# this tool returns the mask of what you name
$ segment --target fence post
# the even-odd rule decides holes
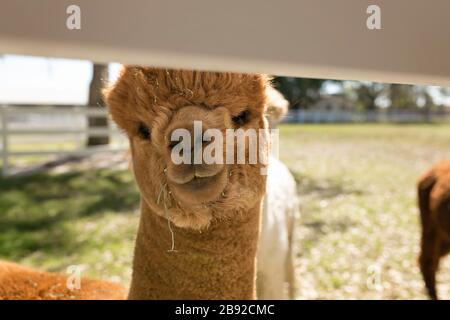
[[[7,111],[6,106],[1,106],[0,109],[1,120],[2,126],[2,161],[2,172],[3,176],[7,176],[9,167],[8,162],[8,130]]]

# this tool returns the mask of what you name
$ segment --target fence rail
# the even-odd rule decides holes
[[[389,122],[398,123],[419,122],[450,121],[450,112],[444,110],[442,111],[432,111],[428,112],[411,110],[386,111],[388,110],[359,112],[353,111],[326,111],[294,110],[290,110],[284,121],[286,123],[356,123],[379,122]]]
[[[2,174],[5,176],[10,174],[11,164],[10,157],[41,156],[83,156],[100,152],[120,152],[127,148],[122,146],[116,147],[105,146],[97,147],[79,147],[74,150],[63,150],[59,149],[47,150],[31,150],[17,151],[11,150],[11,137],[30,137],[34,138],[41,137],[44,142],[48,137],[80,136],[84,137],[91,136],[106,136],[114,137],[122,135],[116,127],[111,124],[108,128],[90,128],[82,121],[71,121],[77,119],[86,119],[89,117],[107,117],[107,109],[93,108],[85,106],[66,106],[62,107],[50,106],[16,106],[0,105],[1,128],[0,129],[2,148],[0,151],[0,157],[2,160]],[[66,120],[62,124],[57,121],[62,119]]]
[[[2,175],[8,175],[10,171],[11,157],[41,156],[82,156],[102,152],[118,152],[124,150],[128,147],[85,147],[84,143],[74,150],[63,150],[59,149],[49,150],[12,150],[11,138],[27,138],[40,139],[44,140],[59,137],[63,141],[62,137],[71,136],[72,140],[84,141],[87,136],[103,136],[107,135],[114,139],[121,135],[120,131],[112,124],[107,128],[89,128],[86,119],[90,117],[107,117],[106,109],[83,106],[16,106],[0,105],[0,130],[2,146],[0,157],[2,161]],[[392,112],[383,111],[367,112],[328,111],[291,110],[283,122],[290,123],[342,123],[375,122],[415,122],[450,121],[450,111],[424,112],[407,110]]]

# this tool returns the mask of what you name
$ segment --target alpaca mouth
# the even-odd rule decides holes
[[[195,192],[201,189],[205,189],[213,185],[218,181],[220,174],[215,174],[217,175],[206,177],[202,177],[194,176],[194,178],[187,182],[180,185],[184,188],[191,190]]]
[[[171,187],[173,190],[176,197],[186,203],[190,203],[195,204],[208,202],[219,198],[225,189],[228,182],[227,175],[227,170],[225,169],[214,175],[208,176],[198,176],[194,175],[192,179],[184,183],[174,184]]]

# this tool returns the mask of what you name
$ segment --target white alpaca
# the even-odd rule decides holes
[[[295,299],[295,235],[295,224],[298,213],[298,201],[296,191],[296,184],[294,179],[285,165],[272,156],[269,160],[268,176],[262,221],[262,225],[257,258],[257,287],[259,299]]]
[[[272,156],[269,161],[266,191],[262,221],[262,225],[257,258],[257,293],[259,299],[295,299],[295,222],[299,213],[296,186],[296,182],[286,166]],[[278,91],[270,89],[274,91],[268,92],[269,100],[267,116],[271,127],[276,126],[286,112],[288,103]]]

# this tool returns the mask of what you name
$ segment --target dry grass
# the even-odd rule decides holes
[[[381,125],[321,126],[282,126],[281,131],[281,158],[286,162],[297,178],[301,200],[302,217],[298,224],[301,249],[298,256],[298,282],[300,290],[298,298],[343,299],[426,299],[421,278],[416,262],[420,235],[415,185],[418,176],[436,161],[450,157],[450,130],[449,126],[417,125],[397,126]],[[439,275],[441,298],[450,298],[450,265],[448,259]]]

